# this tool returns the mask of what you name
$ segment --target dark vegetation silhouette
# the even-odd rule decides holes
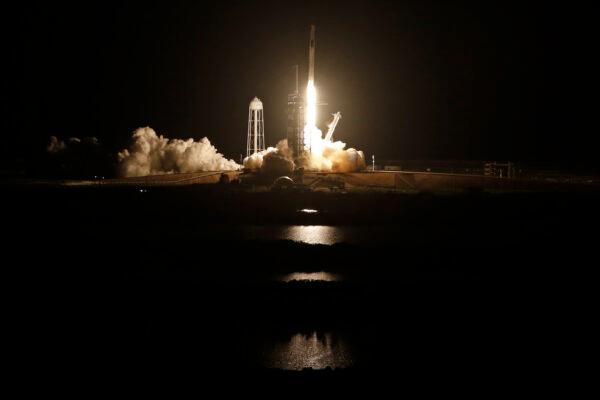
[[[76,179],[90,179],[103,177],[108,178],[115,177],[117,164],[116,155],[107,150],[103,145],[94,138],[82,138],[84,139],[68,140],[62,143],[64,147],[40,154],[29,166],[28,177],[35,178]]]

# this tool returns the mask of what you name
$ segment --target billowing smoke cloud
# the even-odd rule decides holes
[[[323,140],[322,143],[322,148],[320,152],[311,152],[306,162],[308,170],[312,170],[328,172],[353,172],[363,170],[366,166],[364,154],[362,151],[351,148],[345,149],[346,143],[339,141],[332,142]]]
[[[281,140],[276,147],[270,147],[263,151],[254,154],[245,158],[243,162],[245,168],[257,170],[259,169],[266,173],[282,175],[290,174],[294,169],[295,165],[293,159],[291,151],[288,147],[287,140]]]
[[[304,156],[297,160],[298,166],[310,171],[331,172],[349,172],[360,171],[366,167],[365,158],[363,152],[350,148],[346,149],[346,144],[340,141],[333,142],[329,140],[322,139],[319,130],[319,135],[313,135],[312,142],[312,151],[304,153]],[[250,169],[260,169],[265,172],[276,173],[283,175],[294,170],[294,163],[291,151],[288,147],[287,140],[282,140],[277,144],[276,148],[270,147],[266,150],[262,152],[256,153],[244,159],[244,167]]]
[[[269,152],[264,155],[262,169],[266,173],[274,175],[287,175],[293,172],[295,165],[293,160],[291,151],[287,145],[287,140],[281,140],[277,146],[276,151]]]
[[[153,129],[146,127],[137,129],[133,134],[130,147],[118,153],[120,175],[126,177],[153,175],[173,173],[184,173],[204,171],[236,170],[242,167],[233,160],[228,160],[221,154],[217,150],[206,137],[198,141],[193,140],[169,139],[157,134]]]

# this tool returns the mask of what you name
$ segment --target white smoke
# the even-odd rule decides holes
[[[183,140],[179,139],[169,139],[159,135],[150,127],[144,127],[136,130],[133,134],[130,147],[118,153],[120,175],[126,177],[206,171],[236,170],[242,167],[234,161],[226,159],[210,142],[206,136],[197,142],[192,139]]]
[[[318,151],[314,151],[310,152],[307,161],[306,169],[325,172],[353,172],[363,170],[366,166],[365,157],[362,151],[351,148],[345,149],[346,143],[339,141],[335,141],[321,140],[318,145]]]
[[[282,175],[291,173],[294,169],[295,166],[291,152],[288,146],[286,139],[279,141],[276,147],[270,147],[263,151],[251,155],[243,160],[244,168],[256,170],[260,169],[264,172],[270,172]]]
[[[339,141],[332,142],[332,141],[321,138],[321,131],[317,129],[318,133],[313,131],[311,142],[312,150],[304,152],[304,155],[297,160],[298,166],[303,168],[308,171],[331,172],[353,172],[363,170],[366,166],[364,152],[351,148],[346,149],[346,143]],[[271,167],[277,160],[279,165],[283,163],[278,159],[285,159],[289,165],[290,171],[294,169],[294,164],[292,155],[286,140],[282,140],[278,144],[276,148],[271,147],[261,152],[257,153],[245,158],[243,162],[244,168],[251,169],[261,169],[266,172],[276,169]]]
[[[262,168],[264,156],[269,153],[275,152],[278,150],[274,147],[270,147],[265,150],[260,152],[255,153],[243,159],[243,164],[244,168],[253,170],[257,170]]]

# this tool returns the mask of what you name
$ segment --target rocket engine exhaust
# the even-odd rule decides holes
[[[327,135],[323,138],[322,132],[317,126],[317,91],[315,85],[315,70],[316,30],[315,25],[310,25],[308,79],[304,104],[298,101],[300,97],[297,92],[292,95],[288,96],[288,121],[293,121],[288,127],[287,140],[281,141],[276,148],[271,147],[262,152],[256,153],[243,160],[245,168],[267,170],[271,162],[281,157],[290,159],[292,168],[301,167],[310,171],[335,172],[350,172],[362,170],[366,165],[363,152],[351,148],[345,149],[346,144],[340,141],[332,142],[332,136],[341,118],[341,112],[333,114],[334,118],[328,127]],[[304,127],[298,126],[304,122]]]

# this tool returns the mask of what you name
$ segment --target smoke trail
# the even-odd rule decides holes
[[[236,170],[242,167],[234,161],[225,159],[210,142],[206,136],[199,141],[175,139],[170,139],[157,135],[155,131],[149,127],[137,129],[133,134],[130,147],[118,153],[120,175],[126,177],[153,175],[173,173],[183,173],[205,171]]]

